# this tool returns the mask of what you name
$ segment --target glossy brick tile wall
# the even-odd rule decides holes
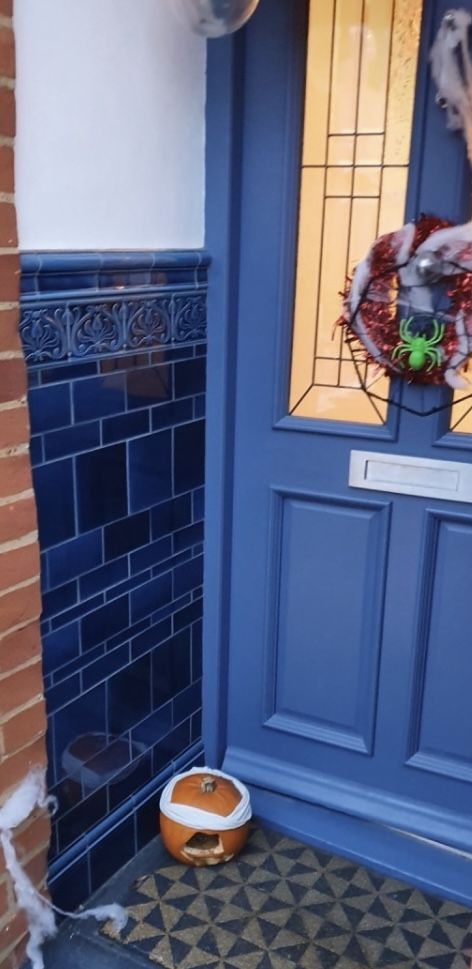
[[[66,905],[68,885],[81,900],[155,832],[156,791],[175,766],[198,756],[201,733],[201,641],[202,617],[206,328],[204,310],[206,272],[200,254],[162,255],[81,255],[24,256],[22,334],[29,367],[31,449],[41,548],[43,661],[48,721],[49,787],[59,800],[51,844],[52,880]],[[87,872],[85,896],[70,873],[75,869]],[[119,830],[120,852],[105,847],[113,831]]]

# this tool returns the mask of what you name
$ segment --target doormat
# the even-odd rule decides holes
[[[101,929],[104,935],[163,969],[343,969],[427,967],[434,969],[470,969],[472,948],[472,913],[457,904],[434,898],[395,880],[374,873],[342,859],[324,853],[267,830],[255,829],[241,857],[223,866],[196,869],[170,863],[137,879],[122,900],[130,916],[126,930],[115,933],[110,922]]]

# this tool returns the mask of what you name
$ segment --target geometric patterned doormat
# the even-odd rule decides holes
[[[116,934],[109,923],[102,930],[103,934],[164,969],[296,969],[364,969],[421,967],[425,969],[470,969],[472,946],[472,913],[457,904],[428,896],[415,889],[267,830],[255,829],[241,857],[223,866],[196,869],[170,863],[138,879],[131,887],[124,901],[130,917],[124,932]]]

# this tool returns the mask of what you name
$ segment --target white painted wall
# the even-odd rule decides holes
[[[16,194],[21,249],[193,248],[204,244],[204,150],[205,42],[182,27],[168,9],[172,0],[15,0],[14,12],[17,52],[17,107]]]

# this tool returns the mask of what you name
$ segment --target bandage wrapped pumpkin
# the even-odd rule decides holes
[[[163,791],[160,802],[160,831],[163,842],[168,852],[177,860],[185,864],[200,867],[227,862],[240,852],[245,845],[250,829],[251,809],[249,793],[246,787],[235,779],[219,771],[202,768],[195,768],[173,778]]]

